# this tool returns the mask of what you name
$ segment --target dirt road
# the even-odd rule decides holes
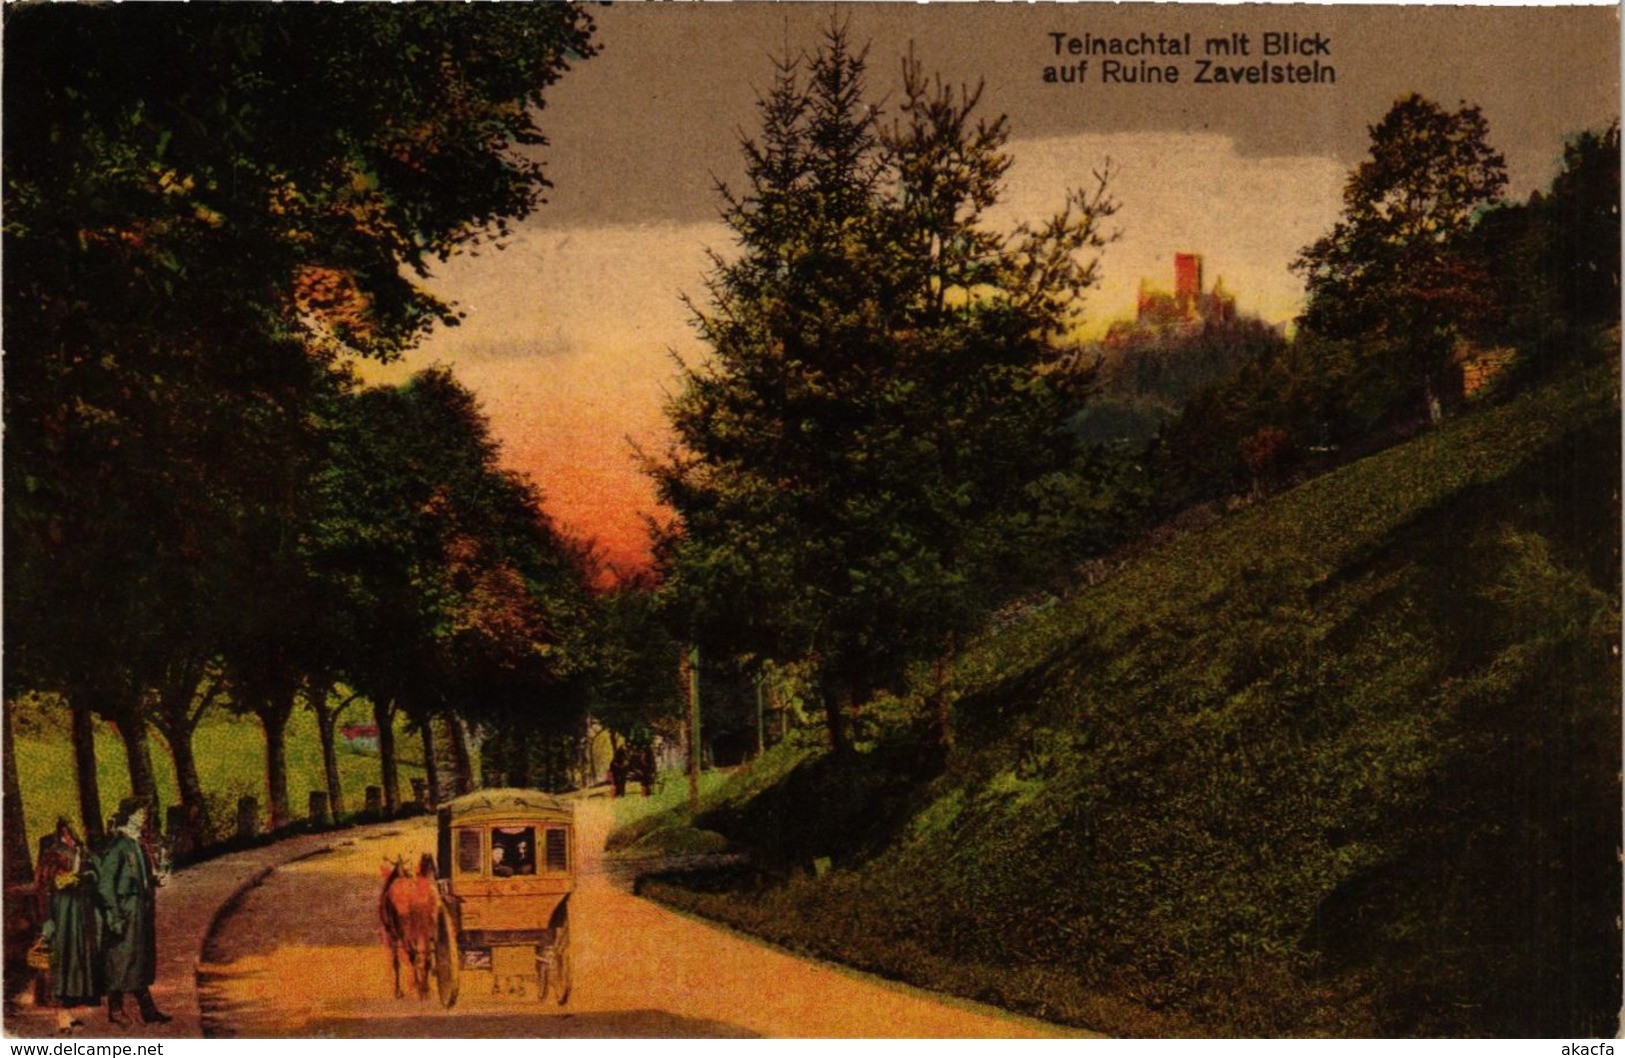
[[[586,801],[578,808],[582,865],[571,909],[576,984],[569,1006],[473,993],[466,983],[455,1009],[446,1012],[433,1000],[393,999],[389,963],[375,919],[380,864],[400,853],[414,858],[434,845],[431,820],[421,819],[342,843],[330,851],[278,868],[225,915],[205,946],[200,975],[204,1033],[215,1036],[298,1037],[647,1037],[1030,1037],[1062,1034],[1056,1028],[803,960],[664,909],[613,885],[600,853],[611,813],[602,801]]]

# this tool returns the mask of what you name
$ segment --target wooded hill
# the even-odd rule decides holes
[[[932,679],[906,700],[870,703],[868,748],[840,759],[819,748],[782,747],[703,805],[695,824],[752,853],[753,869],[655,879],[645,891],[792,946],[900,978],[1115,1034],[1612,1035],[1619,997],[1619,420],[1617,369],[1601,364],[1497,406],[1474,409],[1417,439],[1314,480],[1153,550],[1108,579],[988,636],[955,658],[949,680],[953,745],[944,755],[930,731]],[[668,816],[616,836],[620,847],[695,840]]]

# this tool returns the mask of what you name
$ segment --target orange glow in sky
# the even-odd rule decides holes
[[[721,224],[553,225],[545,210],[517,230],[507,250],[457,257],[440,269],[431,286],[468,314],[463,326],[437,331],[400,365],[367,371],[368,379],[397,381],[429,363],[446,363],[477,394],[504,448],[504,461],[540,484],[554,519],[576,536],[595,539],[609,562],[629,569],[648,562],[647,516],[660,514],[651,483],[639,468],[632,444],[657,457],[667,446],[663,399],[681,383],[673,352],[691,363],[704,357],[680,295],[703,295],[707,248],[731,251],[731,235]],[[1105,252],[1103,283],[1085,304],[1091,332],[1132,313],[1140,279],[1171,283],[1173,253],[1184,250],[1203,253],[1209,277],[1222,276],[1243,310],[1278,322],[1297,312],[1302,287],[1286,266],[1298,250],[1334,220],[1344,168],[1327,157],[1246,159],[1224,137],[1137,133],[1117,136],[1078,136],[1016,142],[1007,198],[991,222],[1007,229],[1020,220],[1038,220],[1060,203],[1067,183],[1111,156],[1123,209],[1112,221],[1124,236]],[[1194,180],[1204,181],[1204,194],[1188,193]]]
[[[467,313],[462,326],[437,331],[401,362],[387,367],[366,366],[363,375],[368,381],[397,382],[429,364],[444,363],[476,394],[503,448],[503,464],[525,473],[542,488],[549,513],[572,536],[595,540],[607,562],[629,570],[648,564],[647,517],[661,515],[650,479],[640,470],[636,449],[658,458],[668,445],[663,401],[680,383],[674,352],[691,361],[704,353],[693,335],[681,295],[701,291],[707,245],[726,246],[727,232],[719,225],[652,224],[635,226],[550,227],[544,214],[517,230],[507,250],[461,255],[441,268],[430,286]]]

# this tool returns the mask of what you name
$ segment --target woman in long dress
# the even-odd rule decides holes
[[[49,956],[48,1002],[57,1008],[58,1031],[66,1032],[85,1023],[75,1008],[98,1006],[103,994],[103,966],[100,945],[101,924],[97,907],[95,862],[66,819],[59,819],[56,830],[42,845],[35,881],[44,919],[43,936]]]

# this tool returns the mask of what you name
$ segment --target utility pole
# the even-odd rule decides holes
[[[702,757],[700,719],[699,648],[696,644],[690,646],[687,657],[689,716],[689,751],[688,772],[689,802],[691,809],[697,809],[699,796],[699,778]]]

